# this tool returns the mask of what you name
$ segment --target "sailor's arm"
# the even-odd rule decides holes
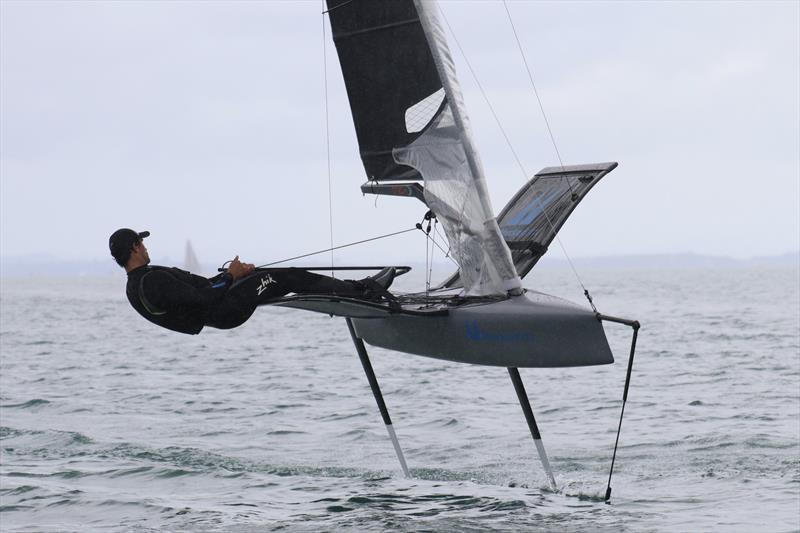
[[[228,272],[232,277],[234,281],[246,276],[253,272],[255,268],[253,264],[240,262],[238,254],[230,263],[228,268]]]
[[[210,284],[204,278],[196,277],[204,283],[193,284],[194,275],[185,281],[174,275],[168,270],[155,270],[148,273],[143,277],[140,291],[145,300],[159,309],[165,311],[174,311],[199,308],[206,308],[220,301],[233,283],[237,280],[251,273],[254,269],[253,264],[241,263],[237,256],[232,260],[227,272],[217,278]]]
[[[191,274],[193,285],[197,288],[204,288],[210,282],[214,288],[226,283],[229,287],[234,282],[252,273],[255,269],[254,264],[242,263],[239,260],[237,255],[233,260],[229,261],[230,265],[222,274],[209,278],[205,278]]]
[[[141,281],[140,296],[150,304],[163,311],[178,311],[190,309],[207,308],[222,299],[234,280],[228,275],[221,277],[215,284],[202,287],[197,287],[178,278],[167,270],[155,270],[146,274]]]

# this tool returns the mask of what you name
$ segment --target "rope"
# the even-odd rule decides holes
[[[438,219],[433,215],[432,211],[428,211],[423,219],[428,221],[427,225],[424,231],[426,238],[425,249],[426,247],[426,261],[425,265],[426,283],[426,291],[425,289],[426,298],[429,294],[432,278],[433,265],[435,246],[438,246],[435,239],[437,233],[435,228],[438,223]],[[432,225],[434,229],[432,237],[431,235]]]
[[[430,278],[428,274],[428,268],[430,264],[429,254],[430,244],[430,233],[428,230],[426,233],[425,249],[426,253],[425,266],[425,272],[426,276],[425,289],[426,296],[428,296],[430,289]]]
[[[297,256],[257,266],[256,268],[263,268],[286,262],[311,256],[356,245],[389,237],[417,230],[417,225],[415,227],[366,239],[342,245]]]
[[[519,38],[509,10],[506,0],[502,1],[517,45],[525,67],[532,88],[537,101],[551,141],[557,156],[560,165],[563,171],[565,166],[559,150],[542,102],[535,84],[534,78]],[[575,194],[572,185],[568,177],[566,177],[567,184],[574,197]]]
[[[548,132],[562,170],[564,170],[564,164],[542,102],[535,84],[534,78],[525,54],[506,1],[507,0],[503,0],[503,4],[522,59],[533,91],[537,101]],[[546,211],[540,201],[540,206],[551,227],[555,233],[555,238],[561,249],[575,277],[582,289],[594,312],[598,312],[597,311],[588,290],[582,281],[563,243],[557,233]],[[574,196],[575,193],[568,177],[566,177],[570,191]]]
[[[510,24],[527,73],[545,123],[548,133],[563,171],[564,166],[562,158],[556,142],[548,119],[543,106],[542,102],[535,84],[533,76],[514,25],[510,12],[507,5],[506,0],[503,0],[503,4]]]
[[[456,260],[450,255],[450,249],[444,250],[434,239],[433,243],[444,255],[447,258],[456,265],[457,269],[461,267]],[[421,223],[416,223],[415,229],[419,230],[429,238],[429,237],[423,229]],[[440,237],[444,241],[449,243],[446,238],[439,233],[437,228],[438,227],[434,226],[434,230]]]
[[[329,224],[331,260],[331,277],[335,278],[334,268],[333,223],[332,194],[332,178],[330,148],[329,113],[328,85],[327,72],[327,53],[325,23],[326,16],[324,10],[325,4],[323,0],[322,29],[323,66],[324,86],[326,142],[327,169],[328,187],[329,220]]]
[[[443,19],[470,72],[480,91],[483,98],[495,120],[507,144],[524,176],[527,178],[528,173],[525,168],[511,142],[503,126],[479,80],[460,43],[448,20],[440,6],[438,6]]]
[[[448,247],[449,246],[449,242],[447,238],[439,231],[438,226],[438,220],[437,223],[434,227],[434,230],[439,237],[442,241],[448,243]],[[439,248],[445,255],[445,257],[452,259],[450,256],[450,249],[449,247],[447,251],[444,251],[440,246]]]
[[[439,10],[445,23],[486,103],[521,170],[525,180],[528,174],[520,160],[503,126],[467,57],[445,15],[440,6]],[[535,95],[562,170],[565,168],[542,103],[535,85],[534,80],[505,0],[502,0],[516,41]],[[554,235],[555,239],[562,251],[578,283],[583,290],[592,308],[596,313],[596,309],[590,295],[578,273],[545,208],[537,196],[537,201]],[[575,194],[568,176],[567,183],[571,193]]]
[[[434,247],[436,244],[436,231],[435,229],[438,224],[438,219],[434,218],[434,230],[433,235],[431,238],[432,245],[431,246],[431,257],[429,266],[428,279],[428,288],[432,280],[433,270],[434,253],[435,251]]]

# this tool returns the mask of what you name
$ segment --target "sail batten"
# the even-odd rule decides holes
[[[336,41],[350,37],[383,30],[387,30],[407,25],[419,23],[419,18],[411,18],[413,19],[404,20],[376,26],[345,32],[333,32],[333,39]]]

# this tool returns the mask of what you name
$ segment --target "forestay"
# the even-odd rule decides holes
[[[511,255],[492,211],[481,162],[472,142],[469,125],[454,67],[434,2],[403,0],[381,3],[368,0],[327,0],[333,35],[340,61],[359,143],[360,153],[368,178],[377,182],[395,180],[425,180],[424,194],[426,202],[442,224],[449,241],[451,254],[458,263],[466,295],[474,296],[519,292],[521,285]]]

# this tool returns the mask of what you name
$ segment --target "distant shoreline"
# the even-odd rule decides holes
[[[592,270],[686,269],[707,268],[727,269],[761,267],[800,267],[800,250],[779,255],[759,256],[745,259],[689,253],[671,254],[649,254],[570,258],[577,270]],[[111,276],[122,272],[111,260],[62,260],[40,256],[0,258],[0,278],[57,277],[88,277]],[[556,270],[569,268],[569,263],[554,249],[552,258],[547,255],[534,267],[539,270]],[[210,275],[215,272],[218,265],[202,264],[201,274]],[[180,266],[182,262],[164,258],[160,258],[153,263]],[[439,261],[435,265],[440,268],[456,268],[451,263]],[[403,262],[416,270],[423,268],[423,264]]]

